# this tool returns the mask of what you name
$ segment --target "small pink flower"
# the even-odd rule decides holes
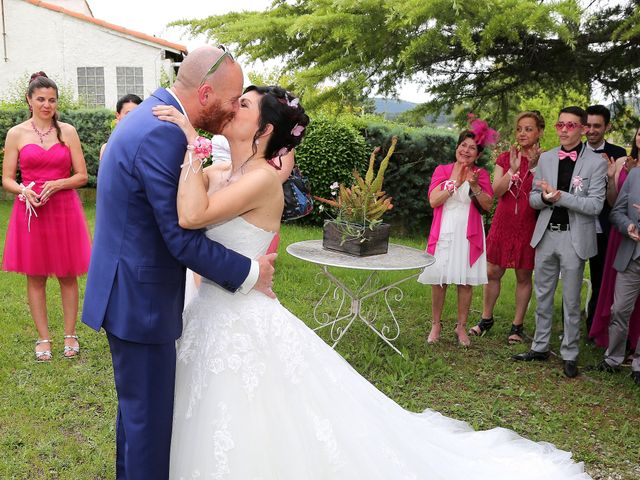
[[[583,189],[583,184],[582,177],[578,176],[574,176],[572,179],[571,184],[575,191],[582,191]]]
[[[294,108],[298,108],[299,104],[299,99],[297,98],[293,98],[293,99],[289,101],[289,99],[287,102],[288,106]]]
[[[211,140],[205,137],[199,136],[194,140],[193,144],[188,146],[189,149],[192,149],[194,156],[199,160],[204,160],[210,157],[212,153],[212,144]]]
[[[519,173],[515,173],[511,175],[511,179],[510,180],[511,184],[518,185],[521,183],[521,179]]]
[[[451,180],[448,180],[443,183],[443,189],[447,190],[450,193],[452,193],[456,191],[456,188],[455,181]]]
[[[287,154],[290,150],[286,147],[282,147],[277,153],[276,156],[283,156]]]
[[[334,183],[330,185],[331,195],[334,196],[336,195],[339,188],[339,186],[338,182],[334,182]]]
[[[291,135],[295,137],[299,137],[304,132],[305,128],[304,126],[297,124],[292,128]]]

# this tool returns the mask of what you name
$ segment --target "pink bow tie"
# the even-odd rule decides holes
[[[560,150],[559,150],[558,154],[559,160],[562,160],[566,158],[570,158],[574,163],[577,159],[577,155],[578,156],[576,151],[567,152]]]

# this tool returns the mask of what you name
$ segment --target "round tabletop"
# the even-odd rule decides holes
[[[291,255],[302,260],[321,265],[354,269],[369,270],[406,270],[423,268],[434,263],[435,257],[415,248],[390,243],[386,254],[359,257],[324,249],[322,245],[322,240],[309,240],[294,243],[289,245],[285,250]]]

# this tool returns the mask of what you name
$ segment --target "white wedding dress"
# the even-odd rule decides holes
[[[465,423],[451,419],[431,410],[419,414],[406,411],[375,388],[300,320],[278,302],[256,292],[232,294],[205,280],[184,313],[184,333],[178,344],[176,392],[171,457],[171,479],[262,480],[427,480],[462,480],[589,479],[582,465],[572,462],[570,453],[559,450],[549,444],[529,441],[506,429],[475,432]],[[274,235],[239,218],[208,228],[207,236],[254,259],[265,252]]]

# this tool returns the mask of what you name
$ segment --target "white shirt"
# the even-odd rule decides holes
[[[230,149],[229,144],[227,140],[224,136],[220,135],[214,135],[211,139],[212,143],[212,158],[214,163],[223,162],[231,162]]]
[[[605,146],[605,142],[603,139],[603,142],[598,146],[594,148],[587,142],[587,147],[593,151],[599,150],[603,150]]]
[[[245,280],[239,288],[239,291],[244,294],[246,294],[253,289],[259,277],[259,265],[257,261],[252,259],[250,269],[248,274]],[[189,120],[187,113],[179,99],[171,89],[166,89],[169,94],[175,99],[185,117]]]

